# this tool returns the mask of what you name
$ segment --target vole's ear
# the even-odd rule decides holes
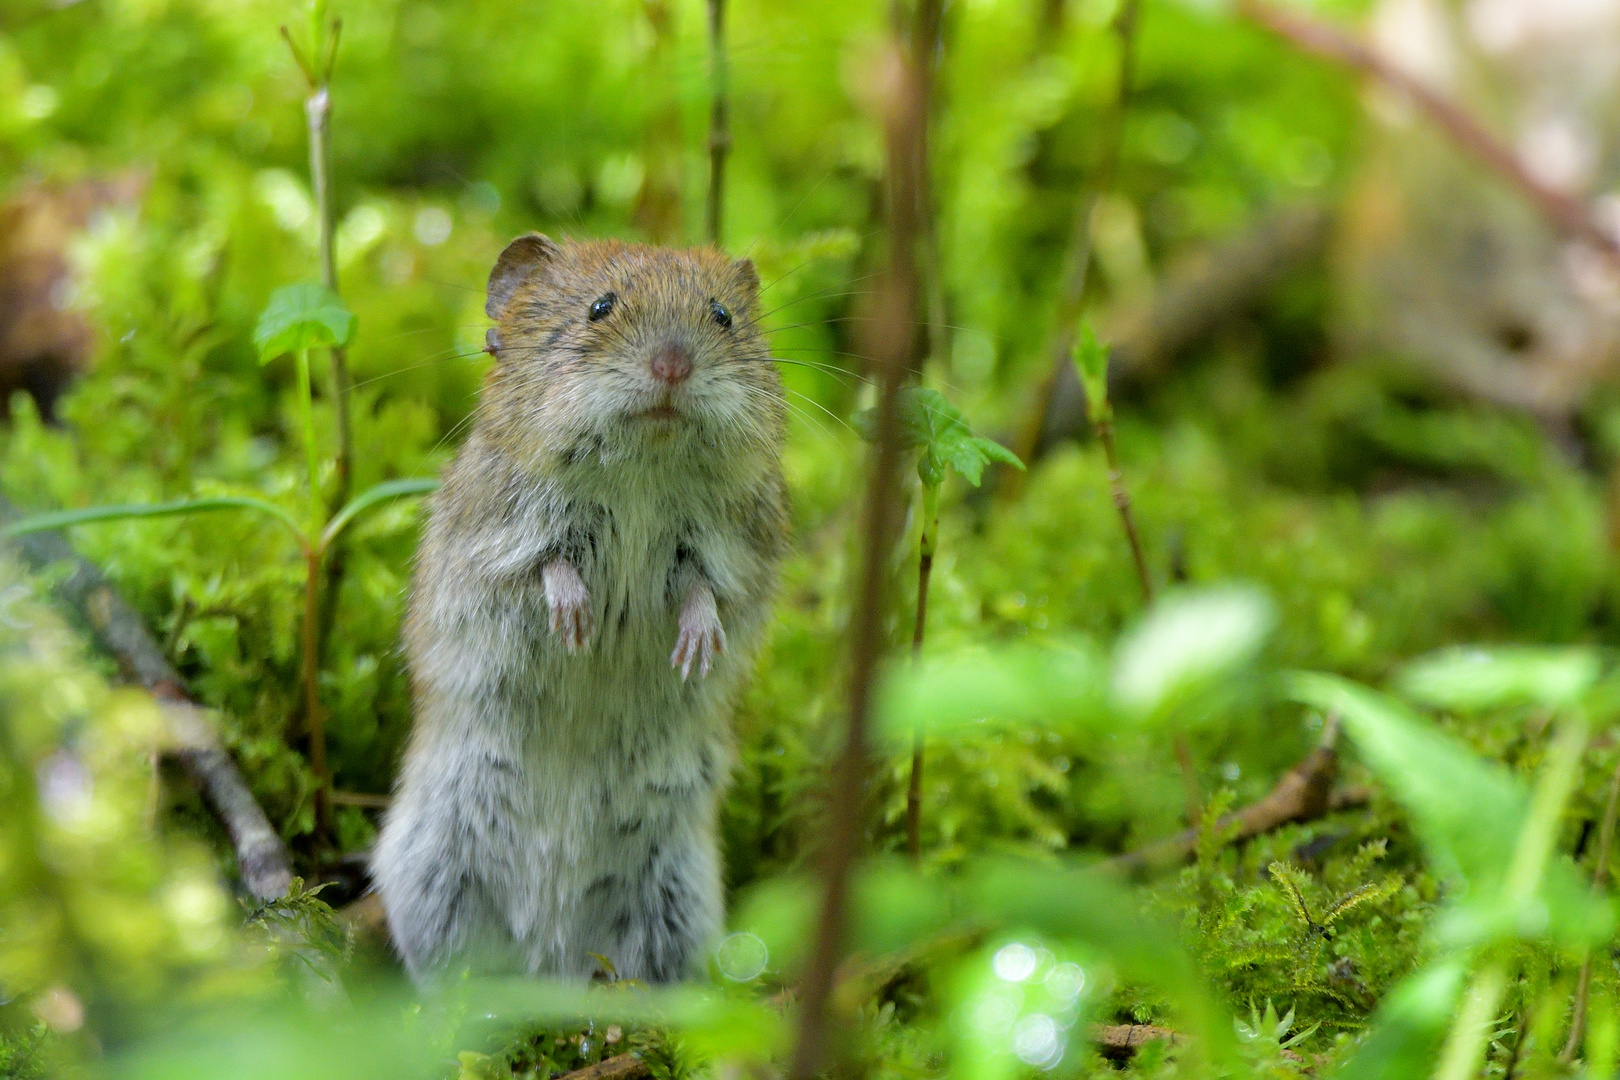
[[[752,305],[757,301],[760,285],[760,280],[756,269],[750,258],[744,258],[734,262],[733,266],[739,285],[746,297],[748,304]]]
[[[541,267],[558,256],[561,250],[555,242],[540,233],[530,233],[514,239],[500,255],[489,277],[486,306],[486,314],[492,318],[499,318],[518,286]]]

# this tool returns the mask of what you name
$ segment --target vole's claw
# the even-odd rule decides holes
[[[587,646],[594,632],[594,624],[588,591],[578,573],[569,563],[563,560],[556,560],[544,567],[544,582],[546,599],[550,610],[550,628],[569,652],[575,652]]]
[[[586,647],[594,631],[592,616],[587,603],[554,605],[551,614],[551,629],[570,653]]]
[[[714,660],[725,648],[725,634],[711,603],[705,611],[700,604],[697,611],[689,609],[683,612],[680,622],[680,631],[675,648],[671,655],[671,666],[679,670],[684,682],[688,679],[695,664],[700,678],[706,678],[712,669]]]

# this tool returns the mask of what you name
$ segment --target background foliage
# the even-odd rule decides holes
[[[1397,354],[1346,344],[1340,265],[1324,255],[1292,271],[1263,303],[1115,402],[1119,445],[1155,579],[1173,589],[1246,582],[1275,623],[1241,657],[1149,718],[1018,683],[1023,722],[938,729],[925,775],[921,865],[878,862],[863,878],[861,938],[835,1002],[850,1035],[839,1070],[884,1075],[1281,1075],[1346,1067],[1386,1076],[1427,1075],[1468,971],[1504,972],[1484,1067],[1496,1075],[1613,1075],[1616,987],[1605,916],[1550,898],[1563,938],[1533,921],[1465,934],[1447,827],[1424,819],[1422,783],[1376,763],[1375,731],[1440,732],[1474,766],[1454,802],[1545,783],[1556,730],[1577,713],[1594,735],[1554,813],[1548,880],[1588,873],[1617,747],[1601,678],[1579,701],[1419,699],[1433,712],[1355,724],[1345,781],[1372,789],[1368,805],[1228,847],[1218,812],[1254,801],[1315,744],[1332,702],[1286,691],[1283,671],[1312,668],[1383,686],[1412,658],[1453,643],[1570,645],[1605,671],[1620,633],[1610,471],[1619,452],[1613,390],[1602,381],[1557,422],[1468,397]],[[154,765],[162,737],[153,714],[41,604],[49,581],[0,571],[0,1076],[207,1074],[228,1057],[243,1075],[543,1076],[601,1058],[610,1023],[666,1077],[779,1054],[806,937],[804,897],[840,715],[863,447],[851,420],[869,401],[851,331],[882,250],[882,135],[860,103],[887,20],[883,4],[746,2],[729,11],[734,146],[724,222],[727,247],[759,264],[770,336],[795,408],[788,458],[794,540],[767,652],[737,711],[741,759],[722,819],[734,922],[768,950],[762,970],[717,968],[710,997],[614,990],[597,999],[482,986],[428,1007],[398,992],[385,951],[331,921],[376,830],[376,809],[338,805],[335,852],[314,844],[313,780],[297,738],[302,567],[285,531],[235,513],[82,526],[71,537],[144,614],[227,743],[308,880],[332,886],[257,914],[231,900],[223,838],[193,794]],[[39,510],[239,492],[295,502],[304,475],[293,362],[259,365],[251,330],[275,288],[318,276],[300,77],[276,30],[306,13],[287,0],[13,0],[0,11],[0,190],[126,175],[141,194],[103,209],[70,244],[74,286],[59,299],[94,324],[93,359],[48,421],[19,393],[0,441],[0,491]],[[344,2],[333,125],[340,289],[359,321],[352,345],[355,487],[438,471],[464,433],[484,368],[482,283],[502,242],[520,231],[701,241],[709,81],[702,5],[684,0],[524,5],[501,0]],[[986,432],[1014,440],[1035,408],[1075,205],[1101,168],[1121,55],[1113,0],[975,0],[948,5],[932,149],[941,285],[926,379]],[[1179,260],[1284,205],[1342,203],[1367,184],[1377,137],[1353,81],[1206,4],[1145,2],[1115,186],[1099,208],[1088,310],[1103,326],[1149,297]],[[927,652],[1008,665],[1006,646],[1071,650],[1104,685],[1143,608],[1097,446],[1065,442],[1010,490],[944,483]],[[397,636],[418,515],[408,499],[357,524],[319,671],[336,789],[386,794],[410,720]],[[1203,822],[1196,860],[1130,886],[1073,869],[1180,830]],[[892,742],[875,781],[870,850],[901,852],[910,746]],[[1192,1037],[1107,1063],[1081,1038],[1090,1022],[1160,1023]],[[1589,1041],[1561,1065],[1576,969],[1596,950]],[[891,638],[910,639],[911,585],[892,600]],[[1325,2],[1315,14],[1354,22],[1364,5]],[[331,395],[320,389],[316,429],[331,440]],[[896,580],[912,581],[911,542],[896,547]]]

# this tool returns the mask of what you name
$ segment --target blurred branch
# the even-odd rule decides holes
[[[916,217],[920,134],[923,122],[917,59],[895,41],[881,60],[874,87],[886,134],[889,264],[876,293],[870,319],[863,326],[861,352],[870,360],[878,389],[875,440],[865,499],[861,580],[853,607],[847,733],[832,775],[825,846],[822,852],[823,897],[801,1000],[798,1035],[788,1071],[791,1080],[808,1080],[823,1070],[828,1057],[828,1004],[847,943],[849,884],[864,828],[868,766],[868,724],[873,686],[882,649],[889,569],[888,551],[896,516],[901,451],[897,398],[905,374],[914,330]]]
[[[1335,747],[1340,721],[1329,715],[1317,746],[1299,763],[1281,777],[1267,795],[1252,805],[1219,818],[1213,828],[1224,832],[1236,826],[1230,842],[1241,842],[1288,824],[1313,820],[1335,811],[1364,805],[1369,797],[1364,788],[1333,789],[1338,761]],[[1174,836],[1108,861],[1108,865],[1128,875],[1185,860],[1195,851],[1200,831],[1193,827]]]
[[[1142,1047],[1152,1042],[1164,1041],[1173,1046],[1186,1042],[1186,1036],[1171,1029],[1153,1025],[1138,1024],[1104,1025],[1092,1025],[1088,1032],[1089,1039],[1096,1044],[1102,1056],[1116,1061],[1129,1059]]]
[[[1099,202],[1114,187],[1134,72],[1139,0],[1125,0],[1115,19],[1114,28],[1119,40],[1120,55],[1116,99],[1109,126],[1102,137],[1102,159],[1091,184],[1082,192],[1078,202],[1063,265],[1061,289],[1046,352],[1052,359],[1051,373],[1041,385],[1038,404],[1014,450],[1025,462],[1033,462],[1041,450],[1042,425],[1063,372],[1070,367],[1092,256],[1092,224]],[[1021,489],[1024,477],[1017,473],[1009,477],[1009,495]]]
[[[650,1075],[650,1068],[643,1059],[632,1053],[626,1053],[609,1058],[590,1066],[563,1074],[556,1080],[635,1080]]]
[[[1592,243],[1612,258],[1620,258],[1620,238],[1601,228],[1585,200],[1540,181],[1519,157],[1488,131],[1460,105],[1401,68],[1358,39],[1330,25],[1258,0],[1237,0],[1236,11],[1305,51],[1365,73],[1399,92],[1421,110],[1465,152],[1502,177],[1562,231]]]
[[[1329,233],[1330,215],[1319,204],[1303,202],[1266,215],[1240,234],[1176,266],[1146,306],[1112,323],[1110,385],[1129,384],[1155,375],[1171,360],[1248,308],[1287,272],[1321,251]],[[1085,397],[1073,365],[1066,355],[1057,367],[1049,395],[1043,399],[1045,413],[1034,427],[1033,456],[1036,460],[1064,441],[1088,429]]]
[[[721,246],[723,231],[724,186],[726,159],[733,143],[729,124],[728,71],[725,37],[725,0],[707,0],[712,89],[708,144],[710,164],[706,211],[706,233],[709,243],[717,247]]]
[[[37,571],[64,562],[72,571],[53,586],[58,599],[81,614],[105,649],[115,657],[123,669],[154,696],[167,720],[174,743],[166,752],[181,765],[229,836],[244,884],[261,901],[285,896],[292,878],[288,851],[255,799],[231,757],[220,744],[204,710],[193,701],[146,625],[93,564],[75,554],[60,532],[43,532],[26,535],[15,541],[26,563]],[[23,516],[8,502],[0,498],[0,522],[11,522]]]

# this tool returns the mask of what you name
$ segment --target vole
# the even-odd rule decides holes
[[[724,917],[715,813],[733,758],[728,711],[762,638],[788,523],[780,459],[786,421],[783,390],[756,320],[759,280],[751,263],[710,250],[674,250],[606,241],[557,243],[534,233],[514,240],[500,255],[488,282],[489,350],[495,355],[470,434],[433,498],[416,561],[404,637],[415,711],[413,732],[372,862],[394,945],[414,977],[427,982],[448,968],[589,979],[605,957],[617,975],[667,983],[696,970]]]

